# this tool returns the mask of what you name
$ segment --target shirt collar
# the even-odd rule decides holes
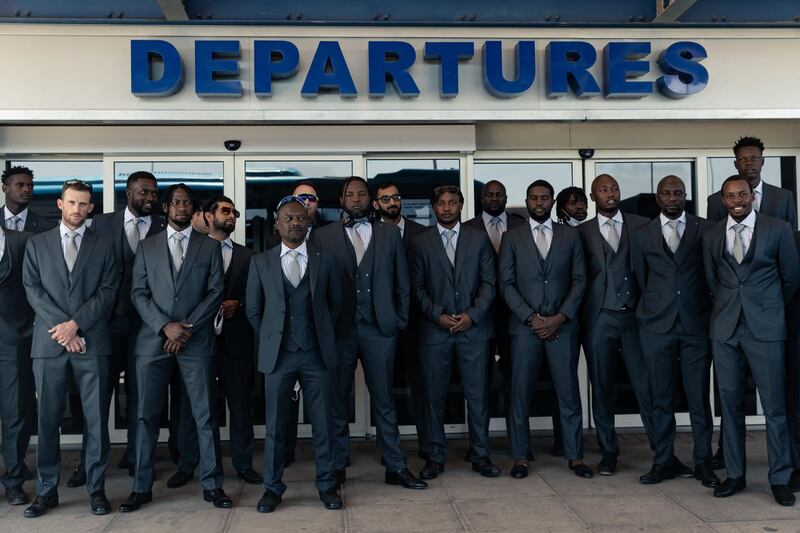
[[[60,225],[60,234],[63,238],[68,232],[72,231],[61,222]],[[85,223],[75,230],[82,239],[86,230],[86,225]]]
[[[753,229],[755,225],[756,219],[756,213],[754,209],[741,223],[749,228]],[[729,215],[728,215],[726,227],[726,230],[730,230],[734,225],[739,224]]]
[[[441,225],[441,224],[437,222],[437,230],[441,236],[444,232],[448,230]],[[460,232],[460,222],[456,222],[458,223],[451,229],[455,232],[456,236],[458,236]]]
[[[552,231],[553,227],[552,226],[552,220],[548,218],[547,220],[541,223],[534,220],[535,219],[529,218],[529,223],[532,230],[534,230],[540,225],[544,225],[544,226]]]
[[[185,238],[189,239],[193,230],[191,224],[188,227],[178,233],[183,233]],[[179,232],[167,224],[167,238],[170,239],[174,234]]]
[[[4,208],[4,219],[7,220],[16,216],[20,218],[21,220],[26,221],[27,216],[28,212],[28,208],[23,209],[19,214],[15,215],[9,210],[6,205]]]
[[[404,231],[405,227],[405,217],[403,217],[401,216],[397,226],[401,231],[401,233]]]
[[[289,247],[283,242],[281,244],[281,250],[280,257],[282,257],[292,250],[294,250],[298,252],[300,256],[307,257],[307,244],[305,240],[301,245],[293,249]]]
[[[617,223],[622,224],[623,220],[622,212],[619,209],[616,214],[611,218],[617,222]],[[597,215],[598,222],[601,227],[610,219],[599,213]]]
[[[662,227],[668,224],[668,223],[671,219],[668,218],[662,213],[659,215],[661,224]],[[685,225],[686,223],[686,215],[685,211],[683,212],[682,212],[680,216],[677,220],[681,222]]]
[[[494,217],[483,210],[482,217],[485,225],[488,226],[491,222]],[[507,214],[504,210],[502,213],[497,216],[503,224],[507,226]]]
[[[756,192],[760,194],[758,195],[763,195],[763,186],[764,182],[762,178],[760,181],[759,179],[759,184],[755,187],[754,188],[754,192]]]
[[[136,218],[138,218],[145,221],[150,221],[151,216],[149,215],[138,217],[132,213],[128,207],[126,206],[125,210],[124,211],[124,222],[126,223],[130,220],[132,220]]]
[[[233,242],[231,238],[229,237],[222,241],[220,241],[221,247],[225,248],[224,247],[226,246],[232,249],[233,247]]]

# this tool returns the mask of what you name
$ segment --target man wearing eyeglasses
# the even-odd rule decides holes
[[[126,187],[126,206],[117,212],[94,215],[92,228],[99,237],[107,239],[112,243],[122,270],[121,284],[109,324],[112,347],[111,370],[109,376],[108,400],[110,404],[121,373],[125,373],[126,412],[127,424],[127,447],[118,464],[119,468],[126,468],[132,476],[134,471],[138,397],[136,381],[134,351],[135,337],[140,325],[141,320],[132,303],[130,294],[133,260],[140,241],[165,229],[166,223],[157,202],[157,181],[154,175],[145,171],[136,171],[128,177]],[[84,432],[80,463],[68,481],[66,486],[73,487],[82,486],[87,481],[84,464],[87,436]]]
[[[425,489],[428,485],[415,477],[407,467],[405,452],[401,448],[396,409],[392,395],[393,373],[398,333],[408,325],[410,291],[407,264],[400,233],[394,226],[378,221],[370,222],[371,200],[367,183],[362,177],[352,176],[345,180],[339,200],[344,213],[343,223],[329,225],[318,231],[317,241],[326,253],[333,254],[337,259],[343,291],[343,307],[335,328],[340,361],[334,375],[333,421],[334,441],[334,464],[337,483],[342,484],[346,481],[345,469],[349,460],[349,446],[348,399],[353,386],[356,366],[361,361],[372,404],[379,444],[386,465],[385,482],[411,489]]]
[[[78,180],[64,182],[57,204],[62,213],[60,226],[31,237],[27,243],[23,268],[23,281],[29,302],[35,313],[31,354],[39,402],[37,461],[38,475],[36,500],[24,511],[24,516],[31,518],[40,517],[57,506],[61,459],[60,442],[60,427],[65,407],[65,399],[73,381],[80,396],[87,431],[86,454],[87,489],[92,513],[98,515],[108,514],[111,508],[105,493],[105,473],[108,463],[109,444],[108,425],[108,393],[111,347],[108,321],[116,300],[121,271],[110,241],[100,238],[86,226],[85,221],[93,209],[91,185]]]
[[[427,402],[421,375],[421,369],[418,351],[418,338],[417,331],[418,325],[413,308],[409,315],[409,323],[405,330],[401,331],[398,340],[398,356],[395,361],[395,371],[404,371],[410,391],[419,449],[419,456],[426,460],[429,455],[429,423],[427,413]],[[373,207],[383,222],[396,225],[400,231],[405,251],[407,256],[412,239],[428,228],[401,214],[402,210],[402,198],[398,186],[392,182],[382,182],[376,186],[373,202]]]
[[[217,350],[220,383],[228,403],[230,436],[231,458],[238,477],[250,484],[261,484],[264,480],[253,468],[254,435],[252,418],[251,393],[253,386],[253,374],[254,348],[253,331],[245,315],[245,303],[247,276],[254,251],[233,241],[231,237],[240,214],[230,199],[221,195],[211,199],[204,205],[203,210],[210,237],[220,242],[225,283],[223,301],[215,320],[215,329],[218,333]]]
[[[497,180],[491,180],[482,186],[480,199],[482,210],[480,214],[464,223],[479,230],[486,232],[491,241],[497,258],[502,237],[506,231],[525,224],[525,219],[519,215],[506,212],[507,194],[505,186]],[[510,408],[509,404],[511,385],[511,358],[509,330],[510,311],[504,300],[500,298],[495,298],[491,314],[493,318],[496,336],[490,348],[490,353],[499,357],[498,363],[502,381],[503,395],[505,399],[505,415],[508,429],[510,425]],[[487,371],[491,374],[494,367],[494,357],[490,357]],[[473,450],[468,450],[466,460],[470,462]],[[558,449],[563,449],[559,438],[553,441],[559,443]],[[554,427],[561,427],[556,425],[554,416]]]
[[[167,214],[168,227],[165,231],[141,241],[134,262],[132,280],[132,301],[142,319],[135,347],[139,400],[134,489],[118,510],[131,513],[151,501],[155,466],[155,448],[159,432],[159,424],[171,375],[177,365],[186,388],[193,417],[197,428],[203,498],[218,508],[231,508],[232,502],[222,489],[223,475],[219,455],[214,400],[214,322],[223,300],[224,276],[220,247],[217,242],[192,229],[191,220],[196,204],[193,192],[184,184],[175,184],[163,191],[162,208]]]
[[[752,206],[753,211],[786,221],[795,232],[798,228],[796,204],[791,192],[764,182],[761,177],[761,173],[764,163],[763,154],[765,147],[760,138],[745,136],[737,140],[733,148],[735,158],[734,164],[738,174],[744,176],[748,181],[753,189],[755,197]],[[707,220],[716,221],[723,220],[728,217],[728,212],[723,203],[721,192],[715,192],[708,197],[707,212]],[[711,464],[714,469],[720,469],[725,468],[723,445],[723,433],[721,429],[718,445],[718,449],[712,460]],[[724,425],[723,419],[720,427]]]

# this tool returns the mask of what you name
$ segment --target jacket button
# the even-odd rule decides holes
[[[179,299],[180,298],[176,297],[175,296],[174,301],[179,301]]]
[[[680,289],[679,291],[678,289],[677,294],[680,295],[681,293]]]
[[[547,284],[548,282],[548,280],[544,280],[544,283]]]

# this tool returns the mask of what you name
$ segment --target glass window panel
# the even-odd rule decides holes
[[[396,183],[403,198],[402,203],[402,215],[423,225],[429,226],[434,224],[435,220],[430,205],[430,197],[434,188],[443,184],[460,186],[460,159],[369,159],[367,163],[367,179],[375,183],[392,182]]]
[[[34,196],[28,208],[51,220],[60,220],[60,211],[55,202],[60,196],[64,180],[77,179],[90,183],[93,190],[92,198],[94,205],[93,213],[103,213],[103,204],[102,161],[80,161],[70,160],[66,161],[44,160],[14,160],[6,162],[6,167],[23,166],[30,168],[34,174]]]
[[[608,174],[614,177],[619,183],[621,195],[621,207],[623,211],[652,218],[658,215],[659,210],[655,201],[655,193],[659,180],[668,175],[676,175],[684,181],[687,189],[686,212],[696,214],[696,208],[693,199],[693,191],[695,187],[695,180],[694,163],[690,161],[602,161],[595,164],[595,175]]]
[[[167,162],[149,161],[126,162],[122,161],[114,163],[115,203],[116,208],[120,209],[126,205],[126,183],[129,175],[137,171],[146,171],[152,173],[157,179],[160,192],[174,184],[183,183],[190,187],[196,196],[198,203],[198,207],[211,198],[223,192],[224,163],[220,161],[171,161]]]
[[[480,198],[482,188],[484,184],[491,180],[497,180],[505,185],[508,197],[507,210],[527,218],[528,214],[525,205],[526,191],[528,186],[535,180],[544,179],[552,185],[556,194],[560,191],[572,185],[572,162],[480,162],[476,161],[474,166],[475,178],[475,209],[476,213],[480,212],[481,203]]]
[[[291,193],[298,181],[308,180],[312,182],[320,198],[318,210],[322,219],[329,222],[339,220],[340,212],[339,198],[342,185],[345,179],[353,174],[353,164],[349,159],[338,161],[245,161],[246,208],[245,214],[246,226],[246,245],[258,251],[264,251],[274,232],[275,208],[280,199]]]
[[[734,156],[729,157],[718,157],[708,158],[709,188],[710,193],[719,191],[724,180],[737,173],[734,163]],[[780,188],[782,184],[781,177],[781,158],[777,156],[764,157],[764,163],[761,174],[763,181]]]

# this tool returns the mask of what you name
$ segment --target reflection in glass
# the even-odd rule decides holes
[[[718,192],[724,180],[733,175],[738,173],[734,165],[734,156],[729,157],[718,157],[708,158],[709,188],[709,193]],[[763,181],[777,187],[781,187],[781,157],[775,156],[770,157],[764,157],[764,164],[762,168],[761,176]]]
[[[198,201],[198,209],[206,201],[219,194],[223,194],[224,163],[220,161],[200,162],[185,161],[173,162],[141,161],[143,162],[115,162],[114,167],[115,207],[121,210],[126,204],[126,183],[129,175],[137,171],[146,171],[152,173],[158,181],[159,192],[174,184],[183,183],[192,189]]]

